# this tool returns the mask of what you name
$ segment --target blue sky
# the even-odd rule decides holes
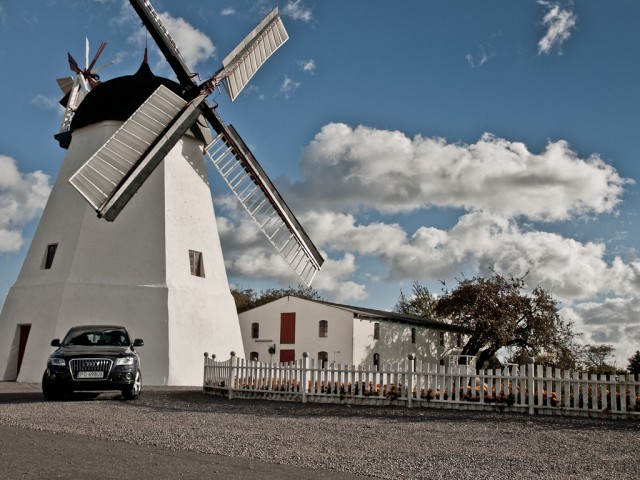
[[[290,39],[258,73],[234,104],[222,93],[215,97],[222,118],[236,127],[328,260],[313,285],[329,300],[383,309],[393,309],[401,288],[408,293],[414,279],[440,292],[439,279],[454,287],[456,278],[495,271],[527,276],[528,284],[548,287],[561,302],[563,317],[574,322],[583,342],[614,343],[619,366],[640,346],[640,256],[638,245],[640,94],[640,3],[634,0],[596,1],[405,1],[390,7],[389,1],[285,1],[278,3]],[[64,153],[53,139],[61,120],[60,93],[54,79],[68,75],[67,50],[82,64],[86,36],[94,51],[103,39],[109,43],[97,65],[114,60],[114,64],[100,72],[103,80],[135,72],[142,58],[145,36],[128,2],[117,0],[72,1],[68,0],[0,1],[0,101],[3,106],[0,141],[0,303],[15,280]],[[263,1],[154,0],[154,4],[193,69],[205,77],[214,73],[226,55],[275,3]],[[296,279],[244,216],[222,183],[212,171],[214,198],[230,282],[245,289],[296,285]],[[149,61],[156,75],[172,75],[153,49]]]

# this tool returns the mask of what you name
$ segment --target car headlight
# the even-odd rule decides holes
[[[50,357],[50,365],[55,366],[65,366],[65,360],[62,358],[54,357]]]
[[[134,363],[134,357],[120,357],[122,358],[117,358],[115,364],[116,366],[121,365],[133,365]]]

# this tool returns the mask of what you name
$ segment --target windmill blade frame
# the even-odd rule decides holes
[[[159,15],[148,0],[129,0],[131,5],[139,16],[142,22],[176,75],[180,84],[189,91],[199,87],[194,80],[195,74],[191,72],[184,59],[179,51],[175,42],[166,28],[160,19]]]
[[[207,155],[237,199],[271,243],[308,287],[324,261],[322,256],[300,223],[233,126],[223,125],[223,129],[205,149]],[[207,120],[216,113],[212,108],[204,113]]]
[[[161,84],[155,91],[107,141],[104,145],[85,162],[71,177],[69,182],[96,210],[99,217],[103,217],[108,221],[114,220],[148,177],[201,114],[199,107],[206,97],[200,96],[189,103]]]
[[[214,141],[206,147],[205,151],[237,198],[269,240],[305,283],[309,285],[324,261],[322,256],[249,149],[233,127],[225,125],[215,109],[208,105],[205,99],[224,76],[230,77],[239,71],[235,94],[239,93],[260,66],[289,37],[275,8],[224,60],[230,62],[221,70],[223,77],[212,77],[198,86],[194,80],[194,75],[186,64],[171,36],[148,0],[130,0],[131,4],[156,42],[184,89],[184,99],[170,92],[180,99],[167,119],[160,124],[162,131],[146,132],[144,146],[128,153],[123,166],[121,155],[112,155],[111,143],[117,144],[128,138],[137,138],[133,131],[140,127],[136,115],[147,108],[148,103],[153,104],[152,97],[164,93],[160,88],[129,118],[107,143],[100,148],[74,175],[69,181],[94,207],[100,217],[112,222],[151,173],[186,131],[203,115],[217,135]],[[224,147],[224,154],[210,152],[220,142]],[[230,153],[231,162],[221,162]],[[239,175],[229,176],[237,168]]]
[[[276,6],[260,23],[253,31],[249,33],[223,61],[223,68],[214,76],[216,83],[224,80],[224,85],[231,100],[234,101],[258,70],[274,52],[284,44],[289,38],[283,23],[278,14],[278,9]]]

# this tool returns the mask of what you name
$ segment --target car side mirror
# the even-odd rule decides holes
[[[54,347],[60,347],[60,339],[53,339],[50,344]]]
[[[141,339],[135,339],[133,343],[133,347],[139,347],[144,346],[144,341]]]

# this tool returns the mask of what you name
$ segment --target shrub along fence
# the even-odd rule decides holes
[[[468,410],[496,410],[526,413],[592,416],[640,417],[640,382],[638,376],[610,376],[564,371],[538,365],[511,366],[504,369],[475,371],[475,368],[462,365],[450,367],[424,363],[410,356],[404,362],[376,367],[321,363],[308,358],[305,351],[302,359],[285,364],[255,362],[237,358],[233,352],[229,360],[219,361],[205,353],[204,368],[204,389],[206,393],[234,398],[248,398],[321,403],[343,403],[365,405],[391,405]]]

